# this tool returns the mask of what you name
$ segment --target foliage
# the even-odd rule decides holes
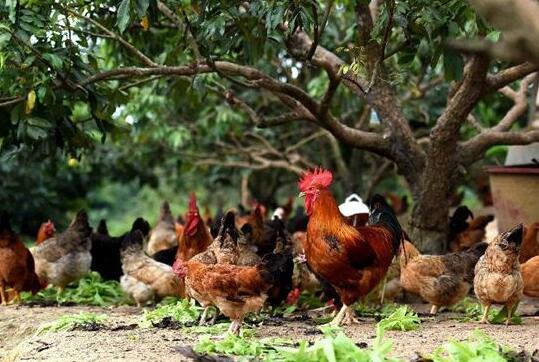
[[[238,356],[248,359],[256,357],[266,360],[272,360],[277,348],[291,343],[279,338],[256,338],[252,330],[242,330],[238,336],[228,333],[220,340],[213,340],[211,336],[206,336],[201,339],[196,346],[195,350],[200,353],[210,353]]]
[[[435,353],[433,354],[432,359],[435,362],[456,362],[479,361],[490,361],[497,362],[508,361],[507,356],[511,351],[507,348],[498,344],[489,336],[485,333],[479,330],[476,330],[470,339],[460,342],[455,340],[451,341],[436,349]]]
[[[53,287],[46,288],[33,296],[29,293],[23,293],[22,298],[23,302],[42,303],[75,304],[80,305],[105,306],[132,304],[132,302],[124,293],[118,281],[106,281],[96,272],[91,272],[76,282],[70,284],[61,292],[57,289]]]
[[[316,342],[311,346],[305,341],[301,341],[298,348],[278,348],[279,354],[274,360],[295,362],[304,361],[308,362],[323,361],[331,362],[336,361],[399,361],[399,359],[390,357],[392,342],[384,339],[384,332],[382,328],[377,328],[377,336],[371,349],[364,349],[359,347],[339,329],[323,328],[324,338]]]
[[[104,326],[104,322],[107,318],[106,315],[98,315],[93,313],[81,312],[78,315],[64,316],[49,324],[44,325],[39,328],[37,333],[40,334],[52,332],[58,332],[78,330],[95,330],[100,328]]]
[[[200,318],[201,312],[201,308],[192,303],[186,299],[179,300],[172,298],[164,301],[156,306],[156,308],[150,311],[145,310],[144,314],[139,322],[139,326],[146,328],[152,327],[166,319],[168,319],[174,322],[184,325],[196,322]]]
[[[394,330],[407,331],[414,330],[418,329],[421,322],[417,314],[409,307],[405,305],[400,307],[391,314],[383,319],[377,324],[377,328],[384,330]]]
[[[470,298],[467,297],[460,301],[454,306],[452,308],[453,312],[464,313],[464,317],[460,318],[463,322],[478,321],[482,318],[483,314],[483,307],[478,303]],[[491,324],[505,324],[507,315],[507,310],[505,306],[498,310],[492,308],[489,310],[488,319]],[[516,313],[518,306],[517,304],[513,309],[512,314],[511,323],[518,325],[522,324],[522,317]]]
[[[313,38],[319,29],[319,43],[339,56],[350,71],[365,75],[365,53],[355,11],[356,2],[291,1],[205,2],[166,0],[41,1],[8,1],[0,4],[0,118],[0,183],[0,200],[15,216],[15,225],[33,238],[40,222],[52,217],[60,226],[67,225],[69,213],[80,207],[98,208],[99,217],[111,217],[111,230],[118,234],[129,227],[121,211],[130,208],[124,194],[129,194],[129,202],[148,195],[147,191],[136,192],[145,186],[164,198],[184,197],[191,190],[212,189],[202,197],[213,208],[236,206],[242,176],[249,176],[249,190],[260,201],[273,207],[292,192],[297,177],[289,172],[291,163],[300,169],[319,164],[338,170],[337,198],[352,191],[366,193],[372,174],[379,169],[380,159],[342,143],[331,147],[331,138],[324,133],[303,143],[321,130],[311,122],[298,121],[260,128],[243,105],[248,105],[259,118],[275,118],[292,111],[281,93],[258,89],[263,82],[234,74],[210,70],[196,75],[157,74],[147,75],[139,69],[184,67],[195,71],[194,63],[214,66],[217,60],[246,66],[312,97],[315,102],[322,102],[331,82],[325,71],[294,46],[294,36],[298,30]],[[383,63],[383,80],[390,83],[415,136],[428,135],[446,105],[451,82],[461,79],[464,57],[446,46],[450,39],[475,36],[496,39],[498,35],[479,18],[465,0],[412,0],[381,4],[378,20],[367,40],[384,46],[386,59],[370,60]],[[338,87],[328,110],[343,126],[378,133],[383,128],[365,100],[344,86]],[[486,96],[472,112],[485,129],[498,122],[513,103],[498,93]],[[282,159],[285,166],[252,165],[254,152],[262,149],[265,143],[271,145],[270,160]],[[467,123],[460,129],[462,141],[477,135],[478,130]],[[119,186],[125,186],[120,198],[102,200]],[[504,150],[487,155],[490,160],[500,161]],[[492,62],[491,71],[502,69],[505,64]],[[242,158],[247,160],[247,166],[230,165]],[[360,123],[361,113],[373,116]],[[165,5],[175,16],[166,16]],[[128,74],[115,74],[128,69],[134,70]],[[249,171],[237,172],[238,166]]]

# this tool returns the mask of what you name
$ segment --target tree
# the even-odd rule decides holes
[[[74,154],[108,137],[119,137],[125,127],[121,120],[136,117],[135,125],[157,119],[161,129],[151,135],[173,143],[192,164],[260,168],[280,168],[297,173],[303,168],[320,163],[336,167],[341,180],[353,180],[364,161],[353,150],[363,150],[394,163],[410,189],[414,202],[410,226],[411,236],[425,252],[441,252],[445,247],[449,199],[463,179],[467,169],[494,145],[527,144],[539,140],[539,130],[522,130],[518,123],[527,108],[527,92],[539,65],[525,61],[514,64],[490,59],[486,52],[460,54],[445,44],[452,38],[496,39],[498,35],[463,0],[425,1],[313,1],[229,1],[215,2],[135,0],[85,2],[81,0],[58,2],[9,1],[1,11],[0,34],[0,66],[2,70],[0,114],[12,122],[3,125],[2,151],[16,150],[23,143],[44,154],[59,146]],[[495,104],[494,119],[479,118],[486,103]],[[308,142],[317,142],[318,147],[302,148]],[[501,94],[513,102],[508,108]]]

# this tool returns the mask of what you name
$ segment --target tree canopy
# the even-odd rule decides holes
[[[322,164],[335,170],[341,191],[371,192],[385,172],[394,169],[402,177],[416,204],[412,222],[418,229],[444,232],[449,197],[465,179],[470,165],[484,157],[487,151],[498,144],[525,144],[539,139],[538,130],[527,130],[527,100],[538,66],[526,59],[499,59],[452,44],[453,40],[477,39],[497,44],[501,35],[464,0],[363,1],[275,0],[271,1],[109,0],[89,1],[79,0],[7,0],[0,9],[0,149],[3,159],[10,159],[12,169],[28,161],[39,165],[34,174],[52,172],[39,160],[66,159],[87,179],[87,192],[104,180],[137,180],[147,185],[169,182],[187,187],[215,184],[238,189],[246,169],[252,176],[252,194],[273,201],[279,188],[294,191],[294,180],[304,169]]]

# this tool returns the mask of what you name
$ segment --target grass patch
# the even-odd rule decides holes
[[[452,312],[462,313],[465,315],[457,320],[463,322],[478,321],[482,318],[483,312],[483,307],[471,298],[466,297],[454,306],[452,308]],[[504,324],[507,316],[507,310],[505,306],[497,311],[496,307],[489,310],[488,319],[491,324]],[[519,305],[514,307],[511,320],[513,324],[520,325],[522,324],[522,317],[515,312]]]
[[[61,294],[57,288],[50,287],[39,292],[33,296],[29,293],[22,293],[21,297],[24,303],[63,304],[69,304],[99,306],[122,305],[133,304],[129,297],[122,290],[118,281],[106,281],[96,272],[91,272],[77,282],[69,284]]]
[[[480,330],[473,331],[472,338],[465,341],[449,341],[442,346],[437,348],[430,359],[435,362],[455,362],[482,361],[501,362],[514,360],[514,352],[508,348],[498,344],[489,336]]]
[[[99,315],[92,313],[81,312],[77,315],[64,316],[53,322],[45,325],[39,328],[37,333],[40,334],[52,332],[57,332],[79,330],[94,331],[102,328],[107,317],[104,315]]]
[[[387,330],[395,330],[406,331],[415,330],[419,328],[421,321],[417,314],[412,309],[407,306],[401,306],[388,316],[378,322],[377,327],[378,329]]]
[[[195,347],[195,351],[199,353],[207,353],[240,357],[240,360],[251,360],[254,358],[270,361],[275,360],[279,357],[278,348],[293,344],[292,342],[278,338],[255,338],[253,330],[247,329],[242,329],[239,336],[228,333],[224,339],[220,340],[215,340],[210,336],[204,336]]]
[[[396,304],[392,303],[384,304],[383,306],[377,305],[374,306],[370,304],[364,303],[357,303],[354,309],[359,316],[364,317],[371,317],[380,320],[388,317],[401,307]]]
[[[223,334],[227,331],[230,326],[230,323],[219,323],[214,325],[209,326],[205,325],[203,326],[195,325],[190,327],[186,327],[182,330],[187,333],[200,334],[211,335],[215,336],[216,335]],[[247,330],[244,325],[241,330]]]
[[[312,345],[305,341],[301,341],[298,348],[277,348],[277,353],[274,360],[278,361],[301,362],[299,361],[311,362],[320,361],[324,362],[347,361],[356,361],[360,362],[377,361],[399,361],[398,359],[390,357],[392,346],[392,341],[384,339],[384,332],[382,328],[377,328],[377,335],[372,348],[361,348],[345,335],[341,329],[335,328],[322,328],[324,338],[316,342]]]
[[[213,340],[208,336],[202,338],[195,348],[196,352],[240,357],[239,360],[250,360],[255,359],[269,361],[306,362],[366,361],[399,361],[399,359],[390,357],[393,342],[384,339],[383,329],[377,327],[377,336],[372,348],[367,349],[361,348],[348,338],[340,328],[324,327],[322,330],[324,338],[312,344],[304,340],[297,343],[298,347],[293,347],[291,342],[283,339],[275,338],[265,338],[261,339],[255,338],[253,330],[243,330],[239,337],[229,334],[222,340]]]
[[[153,327],[157,326],[166,327],[170,326],[175,327],[179,327],[195,323],[200,317],[202,308],[193,304],[186,299],[167,298],[150,311],[145,311],[141,319],[138,323],[140,327],[145,328]]]

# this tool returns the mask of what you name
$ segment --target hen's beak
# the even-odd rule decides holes
[[[306,193],[304,192],[300,192],[298,196],[299,197],[301,198],[306,196]]]

